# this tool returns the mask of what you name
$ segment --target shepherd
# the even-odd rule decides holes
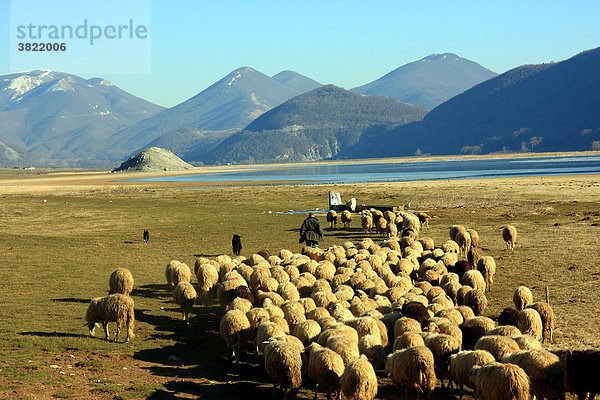
[[[300,229],[300,236],[299,243],[306,242],[306,245],[314,248],[318,248],[318,243],[324,240],[323,237],[323,230],[319,221],[311,212],[305,220],[304,220]]]

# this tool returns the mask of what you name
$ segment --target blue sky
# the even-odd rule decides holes
[[[240,66],[250,66],[270,76],[285,69],[297,71],[322,83],[332,83],[347,89],[367,83],[402,65],[435,53],[452,52],[474,61],[500,74],[519,65],[564,60],[582,51],[600,46],[600,1],[596,0],[444,1],[336,1],[257,1],[151,0],[151,52],[149,73],[91,74],[68,71],[85,77],[102,76],[131,93],[164,106],[172,106],[191,97]],[[0,74],[10,73],[9,53],[10,49],[10,0],[0,0],[0,53]],[[70,0],[45,0],[45,4],[55,4],[58,16]],[[101,13],[92,2],[77,2],[87,4],[86,16]],[[31,69],[49,67],[45,65],[32,65]]]

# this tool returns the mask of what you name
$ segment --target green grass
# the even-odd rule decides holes
[[[46,388],[42,396],[58,398],[159,398],[176,393],[203,397],[238,398],[240,392],[255,396],[270,396],[270,386],[257,357],[248,356],[239,367],[232,367],[217,329],[221,313],[216,305],[195,307],[191,325],[185,325],[165,283],[164,267],[173,258],[193,266],[196,257],[231,254],[231,234],[241,234],[245,256],[264,248],[274,253],[283,248],[299,251],[298,229],[305,215],[277,215],[276,211],[326,209],[328,190],[341,191],[344,198],[356,197],[360,203],[402,205],[407,204],[436,216],[422,235],[432,237],[438,245],[448,238],[448,226],[459,223],[478,230],[485,252],[495,257],[498,269],[486,314],[495,315],[512,303],[512,292],[519,283],[531,286],[537,300],[543,300],[544,289],[548,286],[557,317],[556,347],[597,344],[597,339],[590,328],[590,315],[597,319],[599,308],[593,294],[600,263],[595,255],[600,244],[600,228],[590,225],[600,221],[600,187],[589,179],[568,180],[488,181],[483,183],[462,181],[390,184],[247,188],[211,190],[136,190],[101,191],[84,194],[3,196],[0,206],[0,243],[2,306],[0,310],[0,398],[29,397],[41,383]],[[130,268],[135,278],[136,336],[129,344],[106,342],[99,328],[95,338],[90,338],[82,320],[90,298],[107,294],[109,274],[118,267]],[[357,216],[350,231],[326,231],[326,246],[363,238]],[[516,251],[507,251],[500,237],[500,227],[511,222],[519,229]],[[146,245],[142,240],[142,229],[150,230],[150,241]],[[313,397],[308,390],[301,397]]]

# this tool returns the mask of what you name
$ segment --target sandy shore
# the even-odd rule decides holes
[[[566,152],[560,153],[514,154],[503,155],[416,157],[356,160],[343,160],[295,164],[277,164],[198,167],[192,170],[180,171],[142,172],[133,172],[111,173],[107,171],[82,171],[45,169],[24,171],[12,170],[0,170],[0,193],[4,195],[84,193],[94,191],[112,191],[116,190],[207,187],[208,186],[264,185],[270,183],[266,181],[241,182],[237,181],[223,182],[142,182],[126,181],[131,179],[166,176],[199,174],[219,172],[232,172],[242,169],[246,170],[265,169],[278,169],[301,165],[315,164],[380,162],[391,163],[438,161],[443,160],[539,157],[596,154],[600,152]],[[471,182],[494,182],[510,180],[512,182],[528,182],[528,179],[541,179],[537,177],[517,177],[509,178],[465,179],[460,181]],[[584,180],[598,181],[598,177],[589,175],[576,175]],[[550,176],[542,178],[549,182],[565,179],[560,177]],[[436,181],[415,181],[412,185],[429,185]],[[393,187],[401,187],[408,182],[395,182],[386,184]],[[280,183],[294,184],[294,180]]]

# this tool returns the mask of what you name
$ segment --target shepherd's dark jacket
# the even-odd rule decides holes
[[[300,244],[306,240],[312,241],[319,242],[323,241],[323,230],[320,223],[316,217],[312,216],[313,217],[308,217],[304,220],[300,229]]]

